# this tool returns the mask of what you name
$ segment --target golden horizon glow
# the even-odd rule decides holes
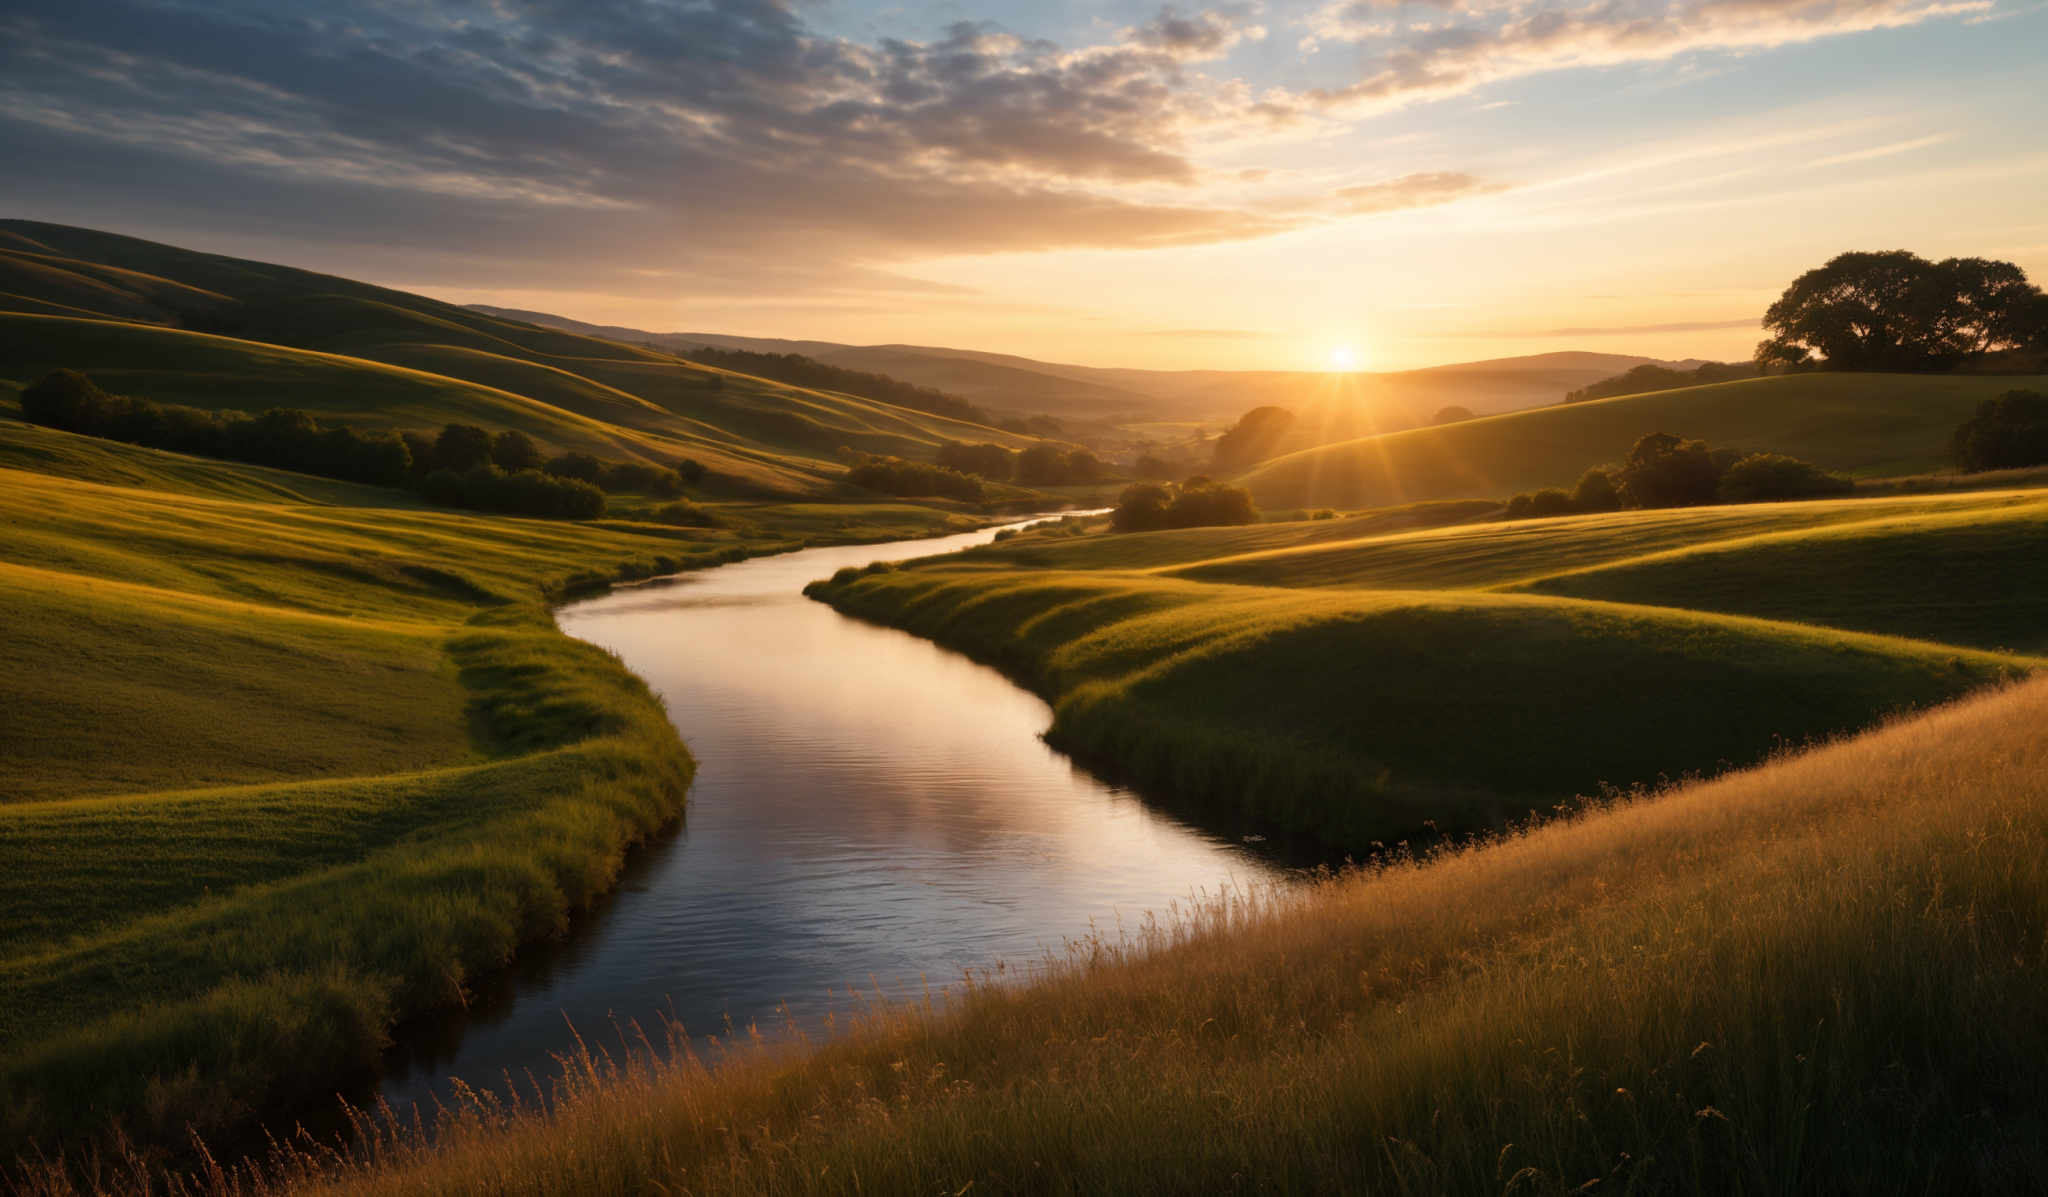
[[[1326,369],[1330,372],[1347,373],[1357,371],[1360,365],[1360,356],[1357,350],[1349,345],[1339,345],[1329,350]]]

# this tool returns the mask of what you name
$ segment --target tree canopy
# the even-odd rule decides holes
[[[1763,324],[1774,336],[1758,345],[1756,360],[1762,367],[1818,365],[1828,369],[1912,372],[1950,369],[1974,356],[2048,342],[2048,301],[2015,264],[1979,258],[1951,258],[1936,262],[1900,250],[1845,253],[1797,278],[1767,312]]]

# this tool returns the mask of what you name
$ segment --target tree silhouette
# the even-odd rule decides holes
[[[1758,346],[1755,358],[1761,367],[1796,367],[1817,364],[1833,370],[1924,371],[1950,369],[1975,355],[2027,346],[2048,337],[2048,304],[2013,263],[1977,258],[1951,258],[1936,263],[1900,250],[1845,253],[1798,277],[1766,313],[1764,326],[1775,335]]]

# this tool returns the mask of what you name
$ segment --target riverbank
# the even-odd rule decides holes
[[[243,1195],[967,1192],[971,1191],[1581,1193],[1591,1184],[1662,1193],[2024,1191],[2048,1162],[2042,1090],[2048,963],[2039,943],[2048,905],[2048,683],[2035,680],[1753,769],[1423,860],[1398,859],[1292,893],[1234,893],[1126,939],[1106,934],[1033,987],[985,987],[946,1011],[891,1007],[842,1040],[798,1054],[742,1051],[719,1067],[590,1059],[548,1112],[469,1104],[430,1143],[407,1127],[385,1127],[342,1158],[286,1152],[267,1172],[232,1177]],[[103,1191],[156,1192],[148,1176],[110,1170]],[[56,1177],[35,1192],[78,1192]]]
[[[1334,854],[1364,857],[1400,841],[1494,829],[1586,796],[1757,762],[1781,747],[1856,731],[1897,710],[1933,705],[2042,665],[2042,547],[2048,543],[2048,492],[1761,505],[1386,531],[1383,516],[1131,535],[1024,536],[953,558],[842,572],[807,592],[846,613],[901,628],[1006,669],[1055,706],[1049,740],[1105,774],[1211,821],[1256,821],[1307,835]]]
[[[0,577],[11,615],[0,632],[11,668],[0,692],[10,712],[0,748],[0,1154],[85,1145],[116,1128],[133,1143],[181,1142],[328,1097],[347,1078],[375,1069],[392,1025],[419,1012],[464,1002],[471,978],[503,966],[520,944],[558,933],[568,915],[610,887],[629,847],[680,816],[694,765],[655,697],[611,656],[559,633],[548,603],[617,580],[652,577],[793,547],[793,537],[913,535],[957,526],[960,516],[904,504],[871,505],[793,514],[785,537],[629,524],[578,525],[417,510],[373,489],[314,481],[317,500],[293,493],[294,476],[70,439],[50,447],[69,473],[114,467],[127,486],[0,468],[0,515],[11,528]],[[774,510],[755,508],[749,522],[772,529]]]

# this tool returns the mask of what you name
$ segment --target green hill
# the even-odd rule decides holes
[[[2048,609],[2048,490],[1630,512],[1549,520],[1469,523],[1470,504],[1426,505],[1341,519],[1126,535],[1026,535],[978,550],[888,570],[847,571],[811,591],[843,611],[909,630],[1010,670],[1055,704],[1051,741],[1107,772],[1232,827],[1280,826],[1347,853],[1435,829],[1473,831],[1583,795],[1759,761],[1784,745],[1859,730],[1897,709],[1935,703],[2042,664]]]
[[[1942,468],[1953,431],[1982,401],[2014,386],[2048,390],[2048,378],[1939,375],[1814,374],[1755,379],[1535,409],[1445,426],[1407,430],[1305,450],[1263,463],[1241,479],[1262,505],[1279,508],[1326,506],[1355,508],[1459,497],[1496,497],[1553,486],[1570,487],[1586,468],[1622,459],[1636,439],[1659,430],[1738,449],[1787,453],[1834,471],[1869,477],[1906,475]]]
[[[0,378],[21,386],[60,366],[83,370],[105,389],[194,406],[254,410],[285,405],[371,427],[420,428],[456,421],[523,430],[549,449],[666,463],[687,455],[711,470],[713,491],[762,497],[816,497],[834,492],[848,451],[929,459],[942,439],[989,441],[1020,449],[1032,438],[836,392],[809,390],[704,366],[657,350],[531,325],[397,291],[276,265],[231,259],[89,230],[20,221],[0,221]]]

